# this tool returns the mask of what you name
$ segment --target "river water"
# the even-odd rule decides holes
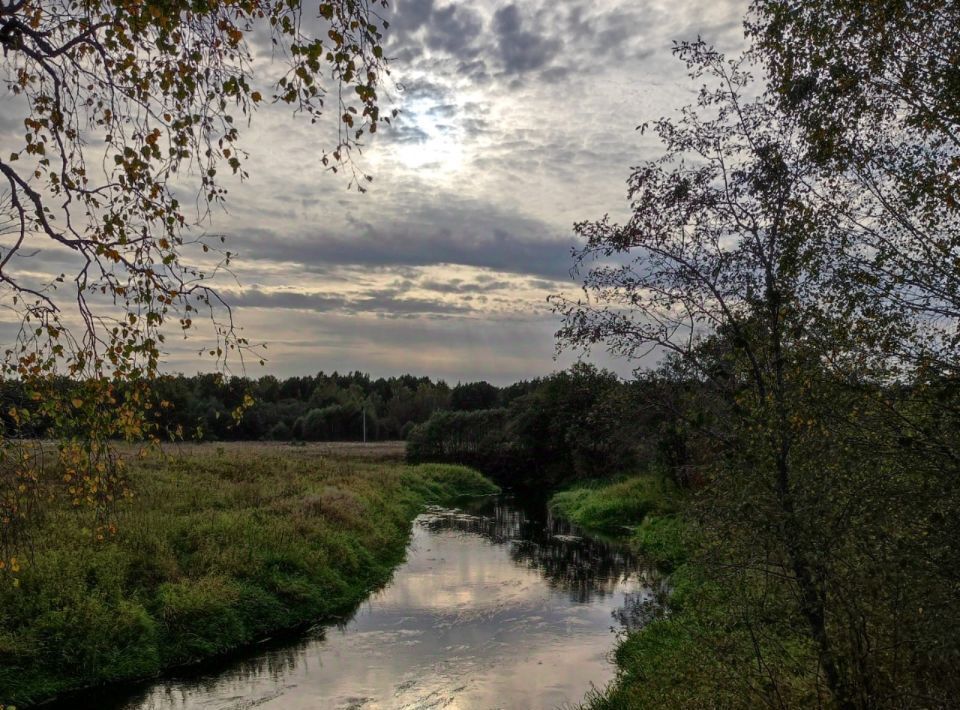
[[[543,505],[524,505],[503,496],[474,501],[464,509],[432,509],[416,519],[405,562],[397,568],[390,582],[360,605],[350,619],[338,625],[320,626],[294,639],[264,644],[244,656],[209,664],[142,685],[74,700],[70,707],[134,710],[203,710],[426,709],[474,710],[552,708],[579,703],[592,686],[603,687],[615,674],[610,658],[618,632],[642,622],[656,609],[652,585],[638,560],[623,548],[583,535],[563,522],[549,518]]]

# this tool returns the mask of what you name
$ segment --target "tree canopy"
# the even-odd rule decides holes
[[[957,178],[960,156],[960,38],[955,30],[960,23],[960,7],[942,0],[859,2],[852,0],[754,0],[746,26],[770,83],[771,95],[781,108],[803,124],[815,158],[844,170],[859,168],[895,181],[898,194],[926,202],[933,210],[957,210],[960,205],[960,182]]]
[[[936,704],[956,695],[956,684],[941,660],[956,652],[957,618],[955,542],[938,521],[960,510],[955,488],[958,471],[956,397],[960,231],[949,198],[949,180],[908,189],[928,167],[953,165],[954,149],[949,141],[921,136],[867,96],[865,112],[877,108],[878,122],[849,119],[840,104],[820,106],[839,115],[820,124],[830,150],[850,150],[850,161],[827,155],[808,113],[780,100],[776,80],[766,93],[751,72],[767,47],[730,61],[701,41],[677,46],[694,79],[705,81],[695,104],[650,125],[663,146],[660,158],[640,163],[629,178],[630,219],[621,225],[604,218],[575,226],[583,241],[575,257],[584,288],[580,299],[554,298],[563,322],[559,337],[580,348],[600,343],[631,359],[655,350],[666,357],[659,376],[672,387],[683,426],[679,434],[702,486],[695,515],[704,580],[689,620],[712,667],[734,664],[731,676],[710,678],[739,703],[802,706],[827,702],[841,708],[912,706],[918,697]],[[783,37],[785,55],[795,51],[792,39]]]

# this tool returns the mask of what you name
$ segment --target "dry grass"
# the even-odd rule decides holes
[[[132,465],[131,477],[136,497],[117,512],[118,535],[100,544],[94,540],[86,514],[62,508],[50,510],[34,537],[38,551],[21,572],[18,587],[0,584],[0,703],[24,705],[75,687],[155,674],[168,666],[197,660],[242,646],[284,628],[344,613],[385,580],[402,557],[412,519],[425,503],[444,503],[459,494],[490,493],[496,488],[475,472],[456,466],[409,466],[401,462],[402,444],[327,444],[227,443],[172,446]]]

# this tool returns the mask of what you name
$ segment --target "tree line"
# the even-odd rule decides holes
[[[158,376],[149,385],[150,430],[164,439],[206,441],[237,440],[362,441],[365,421],[368,441],[405,439],[416,425],[424,423],[436,412],[460,413],[489,410],[508,406],[514,401],[538,389],[545,379],[535,379],[498,387],[483,380],[450,385],[441,379],[410,375],[373,378],[365,372],[322,373],[284,378],[267,375],[255,379],[210,373],[187,376],[183,374]],[[54,423],[45,413],[25,382],[13,379],[0,381],[0,424],[24,437],[52,436]],[[84,384],[66,377],[57,379],[52,386],[60,400],[69,401]],[[142,390],[118,385],[116,399],[140,395]],[[71,434],[57,423],[60,436]],[[77,434],[83,435],[82,425],[78,425]]]
[[[657,459],[662,432],[669,430],[669,424],[645,404],[647,389],[644,381],[626,381],[611,372],[582,363],[563,371],[514,386],[510,391],[518,396],[501,399],[500,406],[461,411],[438,411],[425,422],[412,428],[407,439],[407,459],[412,462],[433,461],[466,464],[477,468],[506,486],[546,490],[570,481],[607,476],[635,468],[640,461]]]

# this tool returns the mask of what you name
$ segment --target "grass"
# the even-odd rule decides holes
[[[549,501],[549,507],[554,514],[565,518],[586,529],[628,538],[631,545],[660,570],[668,573],[682,566],[687,561],[690,532],[689,527],[678,512],[683,501],[675,486],[658,475],[641,475],[610,483],[592,483],[556,493]]]
[[[746,576],[729,576],[720,583],[709,574],[694,553],[701,545],[695,525],[683,511],[690,501],[657,476],[645,475],[606,484],[593,484],[558,493],[550,501],[551,510],[587,528],[618,533],[667,576],[667,602],[662,616],[622,637],[614,653],[618,676],[608,687],[590,692],[582,707],[586,710],[645,710],[649,708],[751,708],[766,705],[765,682],[775,683],[783,707],[813,707],[819,705],[820,692],[812,669],[817,667],[816,654],[809,639],[797,630],[790,600],[780,598],[777,591]],[[740,607],[729,600],[747,597],[764,600],[766,634],[758,639],[754,625],[746,623]],[[762,682],[757,684],[757,656],[763,657]]]
[[[676,493],[671,485],[661,478],[650,475],[631,477],[615,483],[591,484],[556,493],[550,500],[550,509],[555,514],[568,519],[585,528],[606,533],[616,533],[623,534],[641,525],[647,516],[653,514],[663,514],[673,511],[676,505]]]
[[[693,569],[688,564],[691,531],[680,512],[684,500],[674,486],[657,475],[639,475],[615,482],[589,484],[555,494],[548,503],[553,513],[564,517],[585,528],[626,538],[632,547],[664,573],[670,573],[670,594],[667,615],[622,638],[614,654],[619,676],[608,688],[595,690],[589,694],[583,707],[592,710],[621,710],[654,707],[695,707],[704,679],[709,677],[697,643],[698,633],[690,628],[690,619],[682,613],[683,601],[688,595],[702,589]]]
[[[167,668],[231,651],[287,628],[346,614],[373,589],[385,583],[403,556],[412,518],[428,503],[449,503],[458,496],[494,493],[497,488],[473,470],[458,466],[436,465],[410,466],[367,453],[360,457],[325,446],[293,447],[278,445],[189,446],[164,458],[156,457],[138,463],[131,473],[137,497],[118,511],[118,536],[104,543],[94,543],[87,516],[66,509],[50,510],[34,537],[37,552],[20,573],[18,589],[7,580],[0,589],[0,704],[29,705],[73,688],[154,675]]]

